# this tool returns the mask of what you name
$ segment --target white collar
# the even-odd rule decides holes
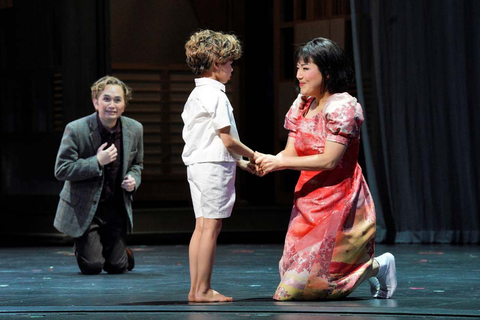
[[[209,86],[211,86],[224,92],[225,92],[225,85],[218,81],[213,79],[203,77],[201,78],[196,78],[195,81],[196,87],[208,85]]]

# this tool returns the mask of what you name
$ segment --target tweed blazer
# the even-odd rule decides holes
[[[96,155],[101,143],[101,138],[98,126],[97,113],[93,114],[69,123],[65,129],[55,163],[55,176],[58,180],[65,181],[63,188],[61,192],[54,223],[55,228],[61,232],[74,238],[82,236],[95,216],[100,199],[104,181],[103,169],[98,163]],[[121,115],[123,150],[123,161],[121,169],[122,178],[129,174],[136,180],[135,192],[141,184],[141,172],[143,168],[143,126],[137,121]],[[133,228],[132,205],[132,194],[121,188],[123,201],[130,223],[130,228]]]

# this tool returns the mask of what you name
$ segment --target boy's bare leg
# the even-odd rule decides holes
[[[211,279],[215,257],[217,238],[222,226],[222,219],[204,219],[203,224],[203,230],[200,241],[197,259],[198,260],[197,281],[197,289],[195,295],[195,302],[228,302],[233,301],[233,298],[222,295],[211,288]]]
[[[198,255],[200,240],[202,235],[203,227],[203,218],[201,217],[196,219],[195,229],[192,235],[189,247],[189,265],[191,282],[191,286],[190,291],[188,295],[188,301],[193,302],[195,301],[195,294],[197,290],[198,286]]]

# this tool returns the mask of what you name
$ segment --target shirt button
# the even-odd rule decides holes
[[[98,201],[93,201],[94,206],[97,202]]]

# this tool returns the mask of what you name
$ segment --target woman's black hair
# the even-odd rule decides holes
[[[319,37],[311,40],[298,48],[295,55],[295,65],[301,60],[316,64],[323,77],[323,91],[327,91],[332,94],[346,91],[347,86],[353,80],[353,70],[350,61],[341,47],[335,42],[325,38]],[[299,83],[297,78],[295,82],[298,92],[299,90]]]

